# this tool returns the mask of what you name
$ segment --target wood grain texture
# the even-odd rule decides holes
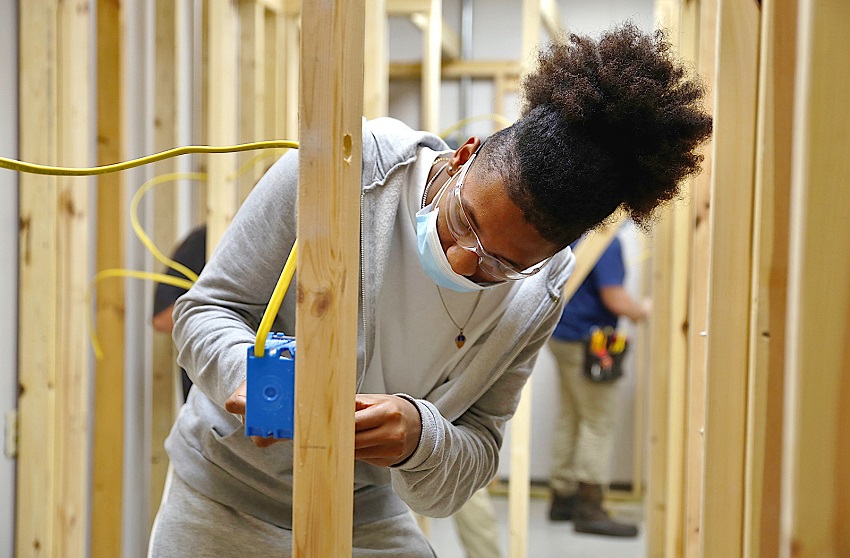
[[[847,341],[850,330],[850,254],[843,239],[850,235],[850,190],[845,186],[850,170],[850,93],[850,63],[844,54],[850,51],[850,5],[842,0],[800,1],[791,191],[790,252],[789,256],[786,389],[781,557],[838,557],[850,555],[850,500],[845,496],[850,488],[850,368],[850,351]]]
[[[354,411],[358,317],[361,136],[363,82],[364,0],[333,2],[312,2],[302,5],[302,52],[311,54],[301,59],[299,182],[298,209],[298,275],[296,389],[295,401],[293,557],[351,557]]]
[[[750,342],[748,419],[744,539],[744,556],[769,558],[779,555],[779,524],[781,505],[782,421],[784,390],[785,342],[790,203],[792,126],[793,105],[797,12],[797,0],[772,0],[763,4],[760,60],[754,217],[753,270]]]
[[[705,463],[702,520],[702,555],[707,556],[740,556],[743,551],[743,543],[747,391],[747,376],[751,280],[753,205],[758,48],[760,11],[757,3],[737,0],[719,0],[714,116],[715,120],[710,221],[710,261],[706,385]]]
[[[55,339],[58,326],[58,217],[59,197],[56,177],[21,174],[20,179],[19,312],[18,397],[19,431],[17,494],[28,496],[16,499],[16,556],[52,556],[57,531],[53,513],[56,498],[58,465],[55,452],[56,426],[56,379],[58,344]],[[19,0],[20,34],[19,154],[23,160],[52,164],[57,163],[57,96],[57,2],[53,0]]]
[[[103,359],[95,363],[93,442],[91,544],[91,555],[95,557],[120,556],[121,548],[123,477],[124,402],[124,323],[125,305],[123,280],[112,279],[100,282],[96,291],[96,323],[100,341],[104,350]],[[123,145],[122,91],[123,45],[120,4],[103,0],[97,0],[97,51],[98,65],[97,80],[98,164],[108,164],[124,160]],[[97,269],[124,268],[124,240],[127,221],[123,179],[121,174],[108,174],[97,177]]]

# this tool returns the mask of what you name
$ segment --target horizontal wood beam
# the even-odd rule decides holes
[[[430,0],[387,0],[387,14],[391,16],[409,16],[415,13],[428,13],[430,10],[431,4]]]
[[[444,62],[441,67],[441,79],[459,79],[465,77],[476,79],[496,79],[500,77],[518,80],[521,73],[521,63],[517,61],[478,61],[455,60]],[[389,67],[389,74],[391,79],[420,79],[422,74],[422,67],[421,63],[391,63]]]

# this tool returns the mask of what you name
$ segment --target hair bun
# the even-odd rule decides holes
[[[576,138],[583,138],[597,147],[596,160],[613,166],[608,178],[614,183],[609,185],[639,224],[648,220],[655,206],[676,196],[679,182],[686,176],[698,172],[703,157],[693,149],[711,134],[711,119],[702,109],[703,85],[697,80],[690,78],[685,67],[677,61],[663,30],[645,34],[633,23],[629,22],[602,34],[598,40],[574,34],[556,40],[539,52],[537,68],[523,79],[523,117],[543,110],[559,115],[550,137],[572,138],[557,143],[577,145]]]

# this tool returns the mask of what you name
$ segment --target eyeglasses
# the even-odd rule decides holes
[[[490,254],[485,250],[464,209],[461,194],[464,179],[476,156],[476,151],[470,158],[458,174],[456,184],[446,194],[446,219],[449,230],[456,242],[460,247],[477,255],[479,268],[487,274],[499,281],[506,280],[512,281],[524,279],[537,273],[553,258],[551,256],[529,268],[520,270]]]

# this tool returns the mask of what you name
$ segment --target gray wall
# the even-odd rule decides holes
[[[0,173],[0,421],[16,406],[17,378],[17,292],[18,217],[17,174],[3,169]],[[18,149],[18,80],[17,73],[18,55],[17,2],[0,2],[0,61],[0,156],[17,158]],[[0,557],[12,557],[14,545],[14,531],[15,461],[2,454],[0,458]]]

